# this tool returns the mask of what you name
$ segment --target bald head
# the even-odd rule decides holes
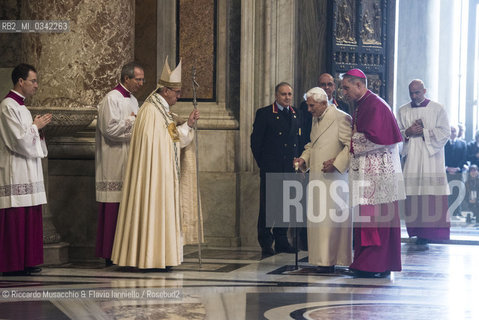
[[[414,79],[409,85],[409,92],[411,100],[411,101],[417,105],[419,105],[425,98],[426,89],[425,89],[423,81],[419,79]]]
[[[416,80],[412,80],[409,85],[409,88],[413,87],[416,88],[425,89],[424,84],[424,82],[423,81],[419,79],[414,79]]]
[[[334,92],[336,88],[335,84],[334,79],[329,73],[325,73],[321,74],[318,80],[318,86],[323,89],[326,93],[328,97],[328,100],[331,100]]]

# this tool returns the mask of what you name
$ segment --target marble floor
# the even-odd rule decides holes
[[[115,266],[104,267],[99,263],[90,263],[57,267],[44,267],[42,272],[34,276],[24,277],[0,277],[0,319],[276,319],[479,319],[479,268],[479,247],[474,245],[430,244],[428,249],[405,242],[402,246],[403,271],[396,273],[385,279],[359,279],[343,274],[341,269],[332,274],[315,274],[307,263],[307,252],[299,252],[299,269],[295,270],[295,254],[281,254],[261,260],[259,252],[248,248],[234,249],[207,248],[202,250],[202,267],[199,267],[195,248],[189,248],[190,252],[185,255],[185,262],[168,273],[158,272],[144,273]]]

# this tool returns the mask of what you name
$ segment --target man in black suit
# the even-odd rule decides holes
[[[349,108],[349,104],[343,101],[339,100],[339,101],[334,98],[334,94],[336,89],[334,78],[328,73],[324,73],[319,76],[318,82],[318,86],[323,89],[326,93],[328,97],[328,104],[333,104],[339,109],[351,115]],[[302,131],[301,139],[300,144],[300,151],[304,151],[304,147],[310,140],[310,135],[312,123],[312,117],[310,112],[308,112],[308,107],[306,101],[303,101],[300,106],[301,123]]]
[[[458,130],[456,126],[451,126],[451,134],[450,138],[446,144],[444,148],[445,152],[445,161],[447,177],[449,183],[454,180],[459,180],[457,181],[463,182],[463,174],[462,174],[466,167],[467,163],[467,146],[465,141],[461,139],[457,139],[457,134]],[[448,198],[449,206],[451,206],[459,195],[459,191],[458,188],[451,188],[451,194]],[[455,216],[461,216],[461,204],[455,210],[453,214]],[[460,183],[461,188],[464,188],[464,184]]]
[[[294,172],[293,163],[293,159],[299,156],[299,152],[300,120],[296,110],[291,105],[293,94],[292,86],[285,82],[282,82],[275,86],[275,103],[257,110],[251,136],[251,150],[260,170],[260,208],[257,228],[258,232],[258,240],[262,250],[262,258],[281,252],[294,253],[295,249],[289,244],[287,237],[287,227],[273,227],[271,233],[271,227],[266,227],[266,173],[277,173]],[[278,217],[282,216],[278,211]],[[272,246],[274,240],[274,252]]]
[[[479,131],[478,129],[475,133],[475,137],[473,141],[469,142],[467,145],[467,159],[470,163],[471,165],[476,164],[479,168]]]

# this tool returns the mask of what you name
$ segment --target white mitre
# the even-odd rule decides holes
[[[166,87],[174,89],[178,89],[181,88],[181,58],[177,67],[172,71],[171,70],[168,63],[168,57],[166,57],[163,69],[160,78],[158,82],[158,88],[162,87]]]

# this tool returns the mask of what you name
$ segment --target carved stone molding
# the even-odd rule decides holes
[[[52,120],[43,130],[47,138],[58,136],[67,136],[84,129],[94,120],[97,114],[97,108],[88,106],[78,107],[55,107],[50,106],[46,107],[28,107],[34,118],[37,115],[51,113],[52,115]]]
[[[198,104],[198,109],[200,112],[200,119],[198,122],[198,128],[208,130],[237,130],[239,127],[239,123],[232,113],[224,105],[211,102],[203,102]],[[191,102],[179,102],[171,108],[172,112],[179,114],[183,119],[187,119],[188,116],[193,109],[193,106]]]

